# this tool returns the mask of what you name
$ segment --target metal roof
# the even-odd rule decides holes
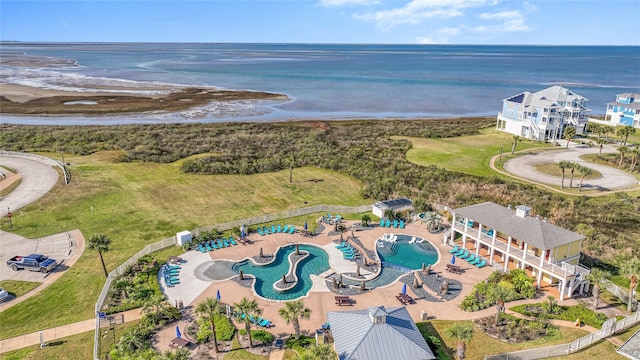
[[[340,312],[328,312],[328,319],[330,323],[336,351],[340,360],[374,360],[401,359],[411,360],[436,359],[405,307],[391,308],[387,309],[383,306],[366,309]],[[385,315],[385,322],[375,323],[371,317]]]
[[[392,209],[405,207],[408,206],[412,206],[412,202],[410,199],[406,198],[400,198],[391,200],[379,201],[377,202],[373,205],[381,209],[385,209],[392,208]]]
[[[552,249],[556,247],[584,239],[584,236],[549,223],[538,218],[530,216],[522,217],[516,216],[516,211],[512,210],[491,202],[486,202],[452,210],[457,216],[461,216],[477,222],[487,227],[515,238],[521,240],[542,250]]]
[[[634,334],[616,351],[620,354],[630,359],[635,360],[640,360],[640,329]]]

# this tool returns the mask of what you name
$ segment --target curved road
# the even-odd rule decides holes
[[[22,180],[18,187],[7,196],[0,199],[0,217],[7,216],[8,208],[12,211],[18,210],[43,196],[54,187],[58,179],[59,175],[57,171],[49,165],[28,158],[3,155],[0,158],[0,165],[8,167],[17,171],[22,176]]]
[[[551,151],[540,151],[536,154],[520,156],[505,162],[503,166],[506,171],[516,176],[541,183],[555,186],[559,186],[561,179],[558,177],[544,174],[534,170],[535,164],[548,163],[557,163],[563,160],[578,163],[601,173],[602,177],[595,179],[584,179],[582,188],[587,189],[593,189],[603,191],[617,190],[631,188],[638,185],[638,180],[633,176],[625,172],[609,166],[591,163],[585,161],[579,158],[585,154],[597,154],[600,149],[586,146],[581,144],[571,143],[569,147]],[[616,152],[615,147],[605,146],[602,153],[607,153]],[[574,176],[574,186],[578,186],[579,176]],[[565,185],[568,187],[569,173],[565,180]]]

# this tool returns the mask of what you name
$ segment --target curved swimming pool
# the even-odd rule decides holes
[[[282,274],[288,274],[290,269],[288,258],[291,253],[295,252],[295,245],[290,245],[279,248],[275,255],[274,261],[268,264],[258,265],[246,260],[238,263],[236,268],[243,271],[244,274],[249,274],[255,276],[254,288],[255,292],[261,297],[274,300],[292,300],[306,295],[312,287],[311,274],[317,275],[326,271],[330,268],[328,258],[328,254],[321,248],[313,245],[299,244],[299,249],[309,252],[309,256],[301,260],[298,264],[295,272],[299,282],[291,289],[283,292],[277,292],[272,285],[282,279]]]
[[[434,246],[426,240],[422,238],[414,236],[402,234],[396,234],[396,242],[390,242],[380,239],[375,243],[382,242],[384,246],[377,245],[378,254],[384,263],[395,265],[413,270],[417,270],[422,268],[422,264],[429,265],[435,264],[438,259],[438,253]]]

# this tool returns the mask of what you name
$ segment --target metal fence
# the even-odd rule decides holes
[[[39,161],[52,166],[56,166],[62,170],[64,177],[65,181],[65,185],[69,183],[71,178],[71,174],[67,170],[65,164],[44,156],[34,154],[19,152],[10,151],[2,150],[1,154],[4,156],[20,157],[29,159]]]
[[[244,225],[254,225],[289,218],[317,213],[346,213],[353,214],[369,212],[372,210],[372,205],[365,205],[356,207],[328,205],[316,205],[312,206],[273,214],[268,214],[199,228],[190,231],[194,234],[204,230],[209,231],[214,228],[223,231]],[[177,244],[177,240],[176,235],[148,245],[109,273],[95,305],[96,324],[94,342],[94,359],[99,360],[100,321],[99,314],[106,300],[112,282],[125,272],[127,268],[135,264],[142,257],[152,252],[160,250],[169,246]]]
[[[625,330],[635,325],[640,322],[640,313],[635,313],[618,321],[613,317],[605,322],[600,330],[585,336],[576,340],[571,343],[519,351],[494,355],[485,356],[484,360],[529,360],[544,359],[557,356],[564,356],[576,352],[610,336]]]
[[[626,304],[628,304],[629,298],[629,292],[619,287],[612,282],[611,281],[607,281],[606,288],[607,290],[620,299]],[[638,306],[639,302],[635,299],[632,299],[632,310],[638,310]]]

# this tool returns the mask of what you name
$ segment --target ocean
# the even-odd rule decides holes
[[[588,105],[594,115],[603,115],[608,102],[614,101],[617,93],[640,92],[640,47],[572,46],[388,45],[306,44],[91,43],[2,43],[0,49],[3,57],[14,54],[75,60],[77,66],[42,68],[0,66],[0,82],[66,90],[87,91],[93,88],[125,85],[140,93],[151,92],[148,85],[176,84],[262,91],[287,94],[291,101],[246,101],[216,104],[172,114],[153,113],[122,116],[94,117],[72,117],[2,116],[2,123],[33,124],[104,124],[182,122],[263,121],[316,119],[460,117],[467,116],[495,116],[501,109],[503,99],[523,91],[536,91],[552,85],[561,85],[589,99]]]

